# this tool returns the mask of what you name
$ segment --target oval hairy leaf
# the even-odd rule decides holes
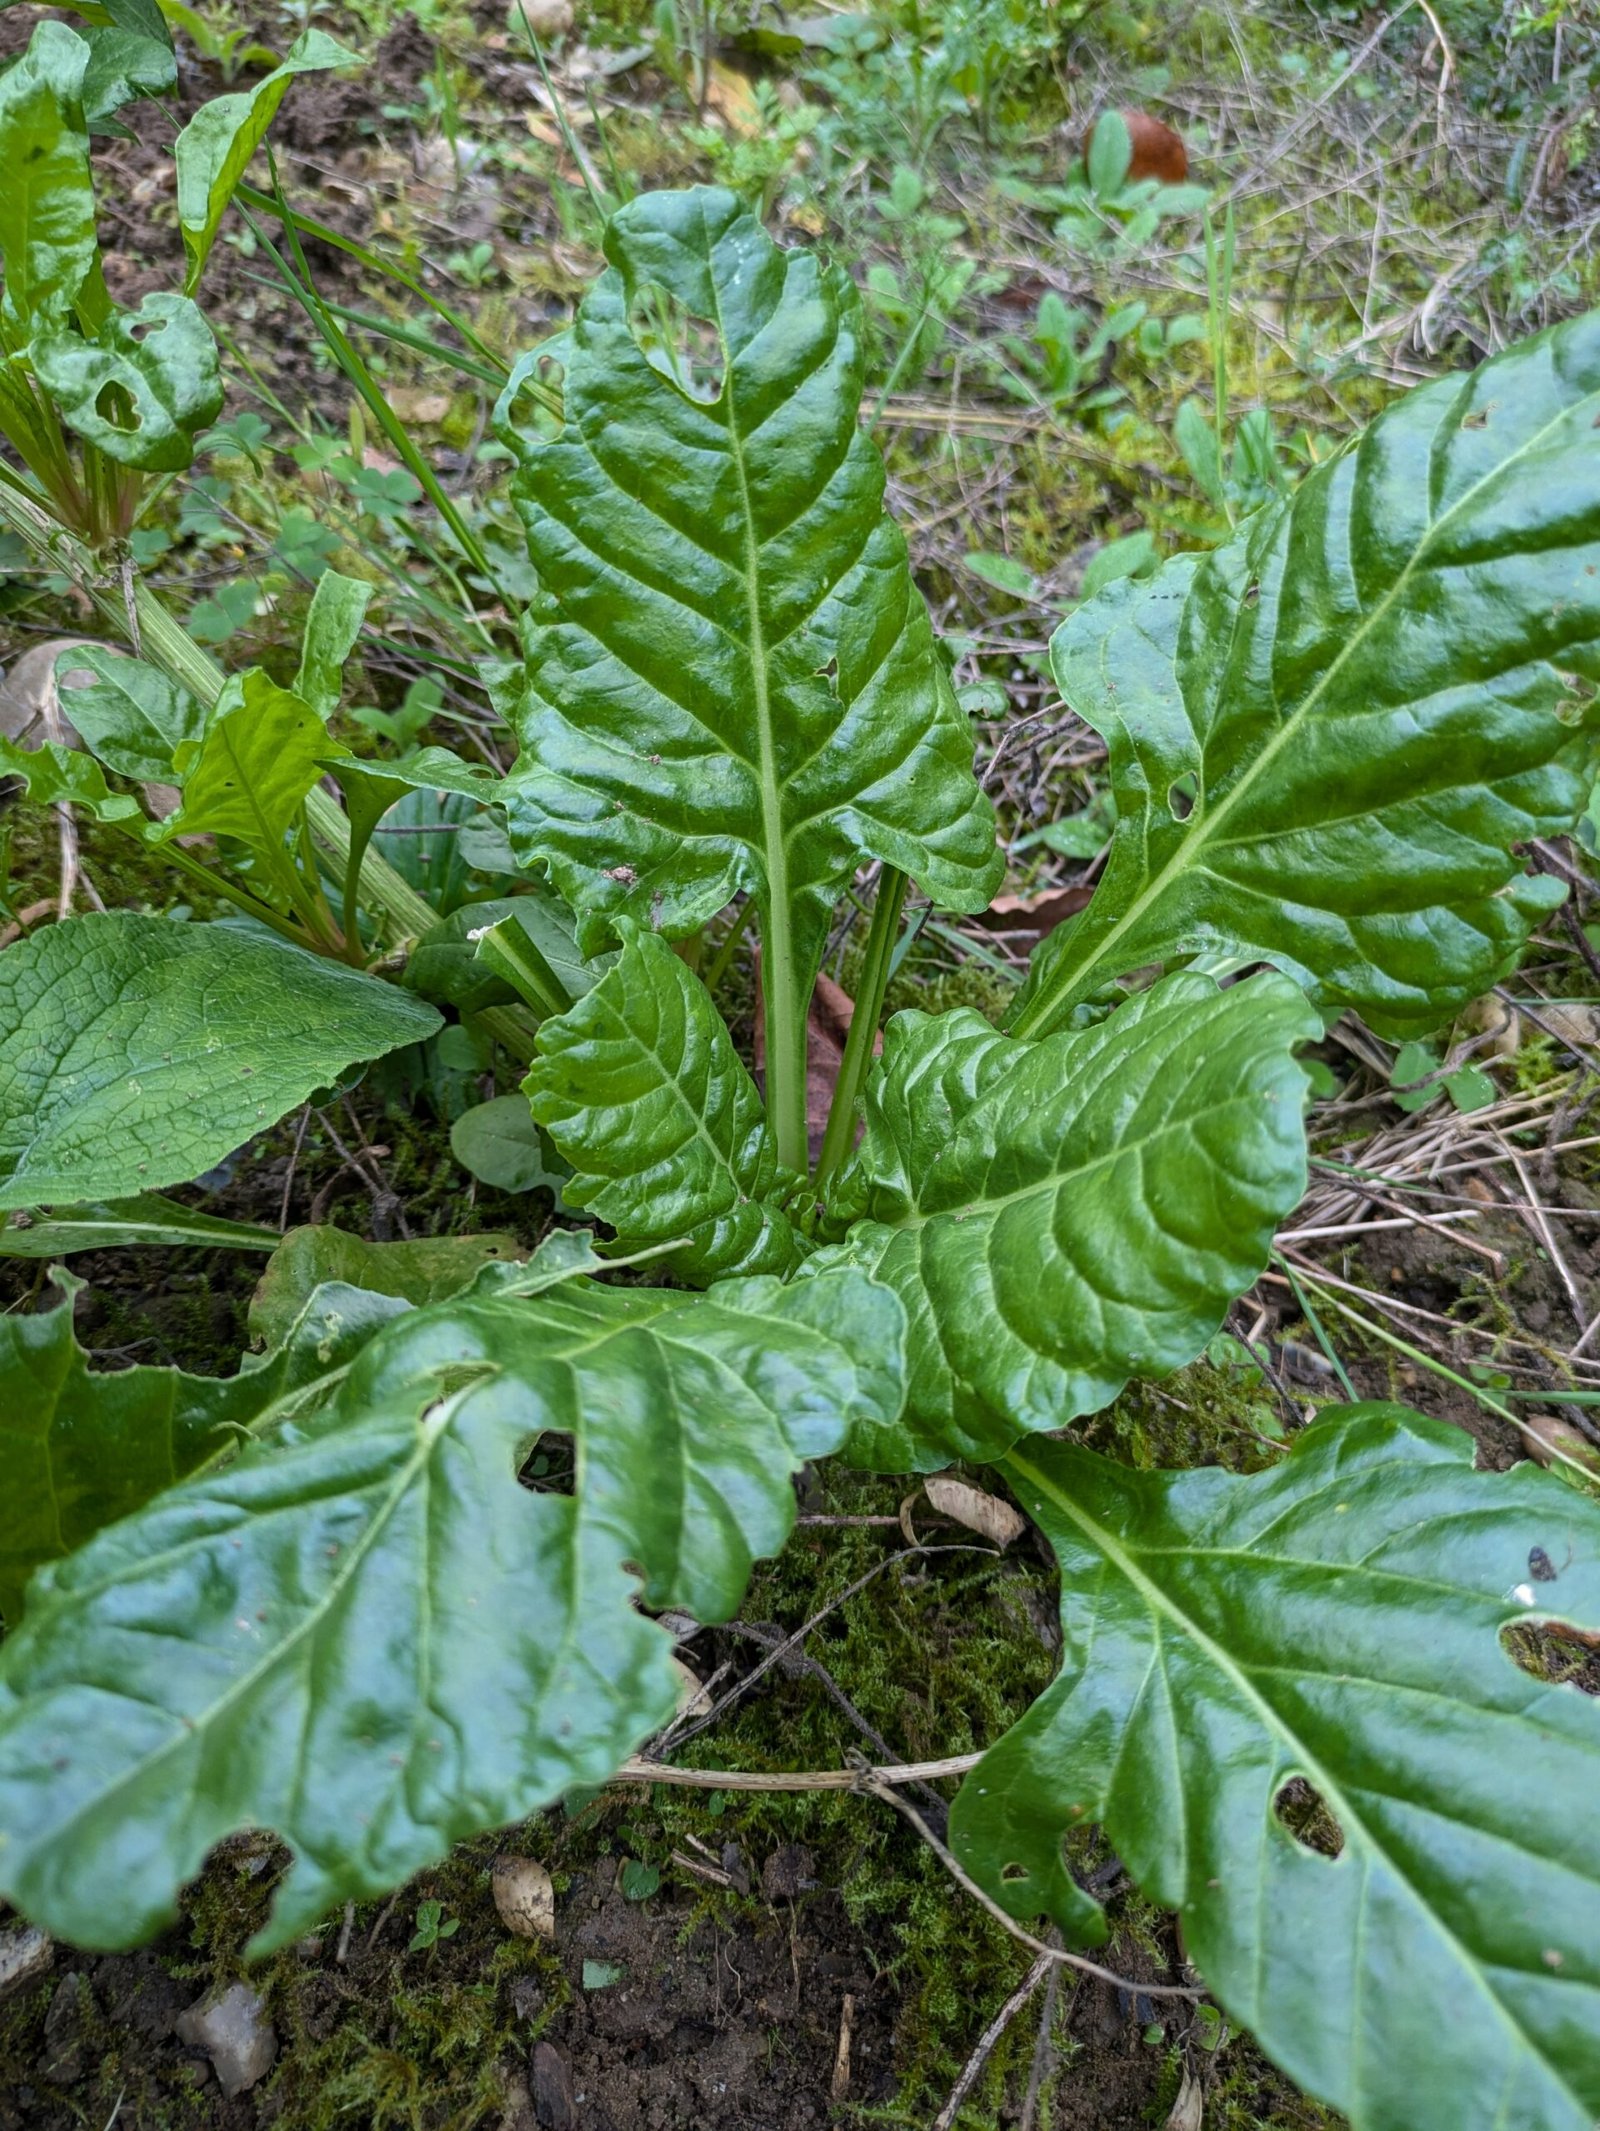
[[[1366,2131],[1588,2131],[1600,2110],[1600,1824],[1588,1806],[1600,1784],[1600,1704],[1520,1670],[1501,1642],[1508,1624],[1557,1620],[1600,1630],[1600,1506],[1530,1468],[1475,1474],[1467,1435],[1397,1407],[1362,1406],[1329,1413],[1268,1473],[1133,1472],[1064,1444],[1031,1444],[1008,1460],[1009,1478],[1060,1559],[1064,1655],[1061,1677],[965,1780],[952,1813],[952,1847],[984,1888],[1014,1916],[1050,1913],[1081,1938],[1096,1913],[1069,1875],[1060,1845],[1068,1828],[1099,1820],[1144,1893],[1180,1913],[1186,1950],[1226,2006],[1294,2078]],[[1292,1778],[1310,1785],[1343,1840],[1335,1857],[1297,1841],[1274,1804]],[[1530,1583],[1530,1549],[1555,1576]]]
[[[537,1058],[523,1084],[534,1117],[575,1172],[562,1191],[567,1206],[586,1209],[615,1228],[622,1249],[678,1242],[665,1261],[681,1278],[702,1286],[732,1273],[789,1273],[805,1249],[783,1206],[802,1180],[780,1168],[759,1094],[705,986],[664,940],[619,919],[624,951],[599,982],[567,1014],[540,1023]]]
[[[909,574],[903,538],[883,509],[883,465],[857,420],[862,388],[859,305],[848,276],[805,251],[781,251],[732,193],[704,188],[637,198],[611,220],[605,242],[610,268],[588,292],[558,352],[564,368],[560,433],[507,422],[502,430],[521,462],[513,484],[540,584],[526,631],[526,689],[513,717],[522,749],[505,794],[513,837],[525,858],[545,864],[582,919],[589,952],[609,944],[609,918],[622,912],[673,937],[695,929],[744,888],[758,899],[770,948],[810,986],[834,899],[867,856],[902,869],[950,909],[985,908],[999,876],[992,814],[972,775],[973,745]],[[715,397],[698,397],[637,339],[631,314],[654,300],[661,314],[675,304],[709,328],[723,376]]]
[[[1133,1375],[1161,1375],[1194,1358],[1265,1262],[1275,1229],[1304,1191],[1303,1075],[1292,1049],[1321,1032],[1317,1018],[1287,978],[1261,976],[1219,994],[1209,979],[1180,973],[1137,996],[1102,1024],[1028,1044],[997,1034],[969,1010],[935,1018],[907,1012],[889,1022],[883,1058],[867,1087],[867,1132],[829,1210],[833,1220],[854,1222],[845,1240],[808,1260],[806,1270],[854,1262],[899,1293],[910,1323],[907,1407],[888,1431],[854,1430],[849,1454],[877,1470],[931,1470],[957,1456],[995,1457],[1021,1433],[1053,1430],[1109,1401]]]
[[[1061,625],[1052,649],[1062,693],[1107,740],[1118,816],[1109,862],[1089,911],[1043,944],[1012,1024],[1037,1036],[1133,968],[1197,954],[1273,960],[1302,979],[1326,1008],[1353,1007],[1388,1034],[1424,1033],[1507,973],[1560,886],[1523,872],[1517,845],[1570,828],[1592,781],[1594,708],[1583,703],[1600,665],[1600,312],[1520,344],[1470,375],[1422,386],[1377,420],[1350,452],[1311,473],[1290,500],[1262,511],[1208,559],[1179,558],[1150,580],[1117,584]]]
[[[113,912],[71,919],[34,934],[0,955],[0,1210],[120,1195],[190,1181],[351,1065],[427,1037],[441,1025],[436,1010],[380,981],[242,930]]]
[[[738,1604],[753,1557],[779,1547],[795,1515],[791,1471],[839,1442],[850,1414],[897,1399],[900,1311],[890,1295],[849,1274],[790,1291],[769,1280],[729,1282],[713,1298],[572,1283],[536,1299],[488,1293],[408,1313],[365,1348],[334,1404],[295,1432],[175,1489],[35,1578],[23,1627],[0,1650],[0,1888],[28,1915],[81,1946],[127,1945],[158,1927],[213,1842],[244,1825],[277,1829],[296,1854],[257,1952],[292,1939],[339,1899],[368,1897],[401,1883],[463,1836],[526,1815],[576,1785],[601,1782],[678,1703],[670,1636],[635,1610],[634,1597],[722,1619]],[[549,1431],[572,1439],[572,1494],[530,1492],[516,1478],[529,1444]]]

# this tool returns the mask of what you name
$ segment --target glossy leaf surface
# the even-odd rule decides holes
[[[188,264],[184,293],[194,294],[229,202],[260,146],[295,75],[357,64],[357,57],[319,29],[308,29],[297,39],[281,65],[248,90],[217,97],[202,105],[177,138],[174,150],[179,218]]]
[[[61,653],[54,671],[62,709],[91,752],[110,770],[135,781],[172,782],[174,755],[185,742],[198,739],[207,719],[202,706],[156,667],[104,645],[80,645]]]
[[[81,97],[88,47],[66,25],[48,20],[37,25],[27,51],[0,76],[0,247],[4,257],[3,318],[8,329],[23,344],[34,333],[64,326],[98,256],[94,202]]]
[[[92,338],[65,331],[35,335],[31,350],[35,374],[67,423],[112,460],[145,471],[174,472],[191,464],[195,436],[214,421],[222,406],[223,389],[215,340],[199,308],[185,296],[157,291],[145,295],[136,312],[109,311]]]
[[[1520,1669],[1501,1641],[1509,1624],[1555,1620],[1600,1630],[1600,1507],[1526,1464],[1505,1473],[1474,1473],[1471,1438],[1399,1407],[1340,1408],[1300,1435],[1285,1462],[1261,1474],[1134,1472],[1064,1444],[1030,1444],[1008,1460],[1008,1477],[1060,1559],[1064,1655],[1061,1677],[965,1780],[952,1814],[951,1843],[968,1870],[1014,1916],[1054,1915],[1080,1939],[1098,1914],[1067,1873],[1060,1840],[1070,1826],[1099,1820],[1143,1893],[1180,1913],[1186,1950],[1226,2007],[1294,2078],[1366,2131],[1587,2131],[1600,2109],[1600,1826],[1586,1805],[1600,1784],[1600,1704]],[[1274,1807],[1292,1777],[1310,1786],[1343,1838],[1337,1857],[1297,1841]]]
[[[1514,846],[1569,829],[1590,789],[1595,713],[1573,676],[1600,679],[1600,312],[1520,344],[1472,373],[1420,387],[1376,421],[1353,449],[1307,476],[1291,499],[1258,513],[1209,559],[1179,558],[1150,580],[1116,585],[1062,624],[1052,650],[1063,694],[1107,738],[1118,819],[1108,864],[1088,913],[1043,945],[1013,1026],[1038,1035],[1133,968],[1199,953],[1276,962],[1301,978],[1328,1009],[1352,1005],[1386,1034],[1424,1033],[1509,972],[1532,926],[1561,896],[1554,880],[1525,874]]]
[[[431,1035],[440,1023],[435,1009],[372,978],[241,930],[119,913],[82,916],[44,929],[0,954],[0,1209],[158,1190],[202,1173],[350,1065]]]
[[[958,1456],[994,1457],[1021,1433],[1053,1430],[1111,1400],[1131,1376],[1161,1375],[1194,1358],[1265,1262],[1274,1231],[1304,1191],[1303,1075],[1292,1050],[1321,1029],[1296,987],[1274,974],[1218,992],[1210,980],[1182,973],[1137,996],[1102,1024],[1028,1044],[997,1034],[974,1013],[896,1015],[866,1095],[867,1133],[829,1203],[831,1228],[854,1222],[844,1240],[808,1261],[812,1267],[855,1262],[901,1295],[910,1323],[908,1406],[888,1433],[853,1432],[851,1457],[880,1470],[933,1469]]]
[[[626,1250],[685,1239],[664,1261],[680,1277],[700,1286],[733,1273],[791,1271],[805,1247],[782,1208],[801,1180],[780,1169],[759,1095],[705,986],[664,940],[623,920],[624,950],[606,975],[566,1015],[540,1023],[539,1053],[523,1085],[534,1115],[575,1173],[563,1191],[568,1206],[586,1209],[612,1226]]]
[[[622,913],[673,937],[693,930],[744,888],[758,898],[772,955],[809,987],[834,898],[868,856],[902,868],[947,908],[984,908],[999,874],[992,815],[972,775],[973,745],[907,567],[904,540],[882,508],[884,476],[876,448],[857,425],[863,378],[858,301],[847,275],[803,250],[780,251],[733,194],[705,188],[638,198],[612,218],[605,242],[610,268],[588,292],[560,349],[564,422],[555,436],[518,417],[514,392],[503,432],[521,461],[514,487],[540,584],[526,632],[526,691],[513,716],[522,750],[506,790],[513,838],[527,861],[545,863],[580,917],[588,951],[610,945],[609,919]],[[720,378],[702,392],[671,374],[663,345],[642,346],[629,317],[655,290],[707,331]]]
[[[25,1913],[81,1946],[128,1944],[158,1927],[211,1845],[240,1826],[273,1827],[296,1852],[261,1945],[285,1944],[337,1902],[395,1888],[465,1835],[524,1816],[576,1785],[602,1781],[678,1704],[670,1635],[636,1611],[634,1596],[717,1620],[737,1606],[753,1557],[779,1547],[793,1520],[792,1470],[840,1441],[849,1414],[896,1396],[899,1309],[885,1292],[847,1276],[786,1291],[770,1281],[727,1283],[714,1298],[572,1283],[537,1297],[482,1295],[407,1314],[365,1348],[334,1403],[300,1429],[168,1493],[35,1579],[22,1628],[0,1650],[0,1887]],[[548,1430],[571,1438],[576,1462],[572,1494],[534,1493],[516,1481],[528,1447]]]

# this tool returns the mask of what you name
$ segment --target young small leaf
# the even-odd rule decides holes
[[[175,145],[179,218],[188,262],[184,294],[194,294],[226,210],[295,75],[359,64],[357,56],[314,27],[299,36],[281,65],[249,90],[218,97],[203,105],[179,135]]]
[[[198,740],[187,743],[177,758],[175,773],[183,788],[183,805],[165,823],[165,836],[202,832],[232,836],[276,860],[306,795],[317,782],[333,744],[316,713],[293,692],[279,687],[259,668],[230,678]]]
[[[555,1171],[524,1094],[500,1096],[470,1108],[450,1126],[451,1152],[470,1174],[495,1188],[515,1194],[545,1188],[559,1199],[571,1172],[561,1161]]]
[[[782,1207],[800,1181],[780,1169],[760,1097],[706,988],[665,941],[620,919],[624,948],[614,966],[567,1014],[540,1024],[537,1057],[523,1085],[534,1115],[575,1172],[564,1193],[568,1206],[586,1208],[616,1229],[623,1249],[684,1239],[665,1261],[682,1278],[700,1286],[735,1272],[789,1272],[803,1255],[804,1244]]]
[[[332,1405],[281,1440],[171,1490],[33,1579],[23,1626],[0,1647],[0,1890],[28,1915],[79,1946],[127,1946],[157,1928],[213,1843],[240,1826],[274,1827],[297,1853],[256,1952],[290,1942],[339,1900],[368,1898],[401,1884],[467,1834],[524,1817],[578,1785],[599,1782],[678,1706],[671,1635],[635,1609],[635,1597],[718,1621],[737,1606],[755,1556],[777,1550],[794,1520],[793,1470],[840,1441],[848,1413],[897,1401],[901,1313],[886,1291],[846,1274],[786,1291],[770,1280],[728,1282],[711,1298],[570,1282],[531,1301],[510,1293],[458,1299],[406,1314],[366,1346]],[[516,1478],[530,1445],[548,1430],[576,1439],[579,1475],[572,1495],[529,1491]]]
[[[1060,1560],[1064,1658],[1060,1678],[965,1780],[951,1815],[951,1847],[991,1896],[1016,1917],[1051,1915],[1082,1943],[1105,1929],[1062,1859],[1063,1832],[1098,1820],[1145,1896],[1181,1914],[1185,1949],[1226,2008],[1295,2080],[1365,2131],[1585,2131],[1600,2112],[1600,1824],[1583,1806],[1600,1784],[1600,1704],[1520,1670],[1502,1640],[1512,1624],[1570,1621],[1589,1638],[1600,1628],[1600,1507],[1525,1464],[1505,1473],[1474,1472],[1471,1437],[1398,1407],[1367,1405],[1328,1412],[1266,1473],[1135,1472],[1063,1443],[1033,1443],[1008,1459],[1008,1477]],[[1292,1778],[1310,1786],[1324,1813],[1320,1847],[1296,1839],[1278,1804]],[[1563,1565],[1549,1581],[1528,1582],[1530,1548]]]
[[[8,1223],[0,1222],[0,1258],[55,1259],[88,1250],[102,1250],[138,1245],[190,1246],[209,1249],[230,1248],[270,1252],[280,1245],[279,1231],[196,1211],[151,1193],[126,1199],[57,1206],[46,1211],[19,1213]]]
[[[1422,386],[1380,417],[1351,451],[1311,472],[1288,501],[1267,505],[1209,558],[1178,557],[1150,580],[1114,586],[1061,625],[1052,652],[1063,695],[1107,740],[1119,819],[1108,865],[1087,913],[1041,946],[1012,1026],[1038,1036],[1132,969],[1204,953],[1274,961],[1301,979],[1325,1009],[1352,1006],[1386,1035],[1422,1035],[1510,971],[1534,923],[1562,897],[1559,882],[1524,872],[1518,847],[1570,828],[1589,791],[1597,707],[1573,676],[1600,679],[1600,312],[1521,343],[1469,375]]]
[[[75,918],[39,931],[0,954],[0,1210],[120,1195],[190,1181],[353,1064],[433,1034],[441,1019],[432,1007],[360,973],[241,930],[115,912]]]
[[[910,1321],[908,1405],[888,1432],[852,1431],[851,1457],[878,1470],[930,1470],[957,1457],[994,1457],[1022,1432],[1052,1431],[1111,1400],[1131,1376],[1161,1375],[1194,1358],[1265,1262],[1275,1229],[1304,1191],[1303,1073],[1292,1052],[1321,1029],[1296,986],[1274,974],[1218,991],[1209,979],[1184,974],[1150,987],[1101,1024],[1027,1045],[1000,1035],[969,1009],[937,1018],[906,1012],[888,1024],[883,1060],[867,1086],[867,1134],[829,1202],[829,1232],[846,1238],[808,1261],[806,1270],[854,1262],[900,1294]]]
[[[271,1346],[281,1343],[317,1288],[331,1282],[399,1299],[418,1307],[445,1299],[472,1283],[487,1263],[515,1263],[523,1256],[515,1237],[504,1233],[430,1237],[376,1244],[326,1223],[292,1229],[283,1237],[251,1299],[248,1323],[252,1336]]]
[[[343,668],[358,639],[374,587],[363,580],[348,578],[329,568],[317,580],[305,623],[302,656],[293,690],[325,724],[338,707],[343,683]]]

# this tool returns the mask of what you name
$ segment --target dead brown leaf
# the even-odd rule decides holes
[[[931,1476],[924,1483],[924,1492],[930,1504],[937,1512],[986,1538],[1004,1550],[1026,1529],[1026,1520],[1013,1505],[947,1474]]]

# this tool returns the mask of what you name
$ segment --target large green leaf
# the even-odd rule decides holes
[[[79,1946],[126,1945],[158,1928],[211,1845],[238,1827],[274,1828],[296,1853],[257,1951],[289,1941],[341,1898],[365,1898],[397,1886],[471,1832],[523,1817],[576,1785],[602,1781],[677,1705],[670,1635],[636,1611],[634,1599],[724,1619],[739,1601],[753,1558],[779,1547],[794,1520],[792,1470],[840,1441],[849,1412],[894,1402],[900,1313],[889,1294],[849,1274],[787,1290],[768,1280],[730,1282],[710,1297],[572,1283],[538,1297],[480,1294],[405,1315],[364,1349],[334,1403],[301,1427],[169,1492],[34,1579],[22,1628],[0,1651],[0,1890],[28,1915]],[[530,1444],[549,1432],[572,1440],[572,1493],[532,1492],[516,1479]]]
[[[174,149],[180,226],[189,263],[185,280],[185,294],[194,295],[227,208],[266,134],[294,76],[358,64],[358,57],[319,29],[308,29],[297,39],[281,65],[248,90],[217,97],[202,105],[177,138]]]
[[[320,1285],[278,1326],[279,1342],[265,1357],[249,1357],[238,1375],[224,1379],[196,1376],[175,1368],[141,1366],[94,1372],[74,1335],[72,1299],[84,1283],[58,1269],[53,1277],[68,1299],[63,1306],[37,1314],[0,1316],[0,1447],[8,1480],[0,1498],[0,1618],[13,1628],[22,1615],[24,1585],[34,1570],[79,1548],[98,1530],[132,1513],[179,1479],[230,1449],[242,1428],[263,1428],[313,1409],[337,1389],[360,1347],[407,1304],[341,1284]]]
[[[867,1132],[827,1208],[846,1239],[807,1261],[807,1270],[854,1262],[900,1294],[910,1321],[908,1407],[888,1431],[853,1430],[851,1456],[879,1470],[931,1469],[958,1456],[994,1457],[1021,1433],[1053,1430],[1112,1399],[1131,1376],[1163,1375],[1194,1357],[1265,1263],[1274,1231],[1304,1191],[1303,1074],[1291,1053],[1321,1027],[1295,986],[1273,974],[1218,992],[1209,979],[1181,973],[1137,996],[1104,1023],[1028,1044],[997,1034],[974,1013],[896,1015],[866,1095]]]
[[[1570,827],[1591,785],[1595,711],[1571,677],[1600,678],[1600,313],[1526,341],[1475,372],[1421,387],[1377,420],[1355,448],[1310,474],[1289,501],[1268,507],[1205,561],[1181,558],[1151,579],[1114,586],[1063,624],[1052,647],[1063,695],[1107,739],[1118,818],[1109,861],[1089,911],[1044,944],[1013,1024],[1020,1034],[1042,1034],[1130,969],[1198,954],[1275,961],[1301,978],[1329,1010],[1352,1005],[1386,1033],[1422,1033],[1512,969],[1531,927],[1563,892],[1548,876],[1526,876],[1516,847]]]
[[[55,676],[64,713],[92,753],[111,770],[132,780],[172,782],[174,756],[181,745],[199,737],[207,720],[202,705],[157,668],[106,645],[80,645],[64,651],[56,661]]]
[[[1186,1950],[1227,2008],[1295,2079],[1366,2131],[1592,2131],[1600,2098],[1600,1704],[1521,1671],[1501,1641],[1508,1624],[1557,1620],[1600,1631],[1600,1506],[1529,1467],[1476,1474],[1470,1437],[1397,1407],[1361,1406],[1327,1414],[1276,1468],[1246,1479],[1215,1470],[1134,1473],[1064,1444],[1032,1443],[1008,1460],[1008,1476],[1060,1559],[1064,1653],[1061,1677],[965,1780],[952,1814],[951,1843],[968,1870],[1014,1916],[1050,1913],[1081,1938],[1098,1914],[1072,1881],[1060,1844],[1067,1829],[1099,1820],[1143,1893],[1180,1913]],[[1297,1841],[1274,1806],[1293,1778],[1312,1788],[1343,1839],[1337,1858]]]
[[[429,1035],[441,1024],[435,1009],[377,980],[245,930],[115,912],[76,918],[36,933],[0,954],[0,1209],[122,1195],[191,1180],[350,1066]]]
[[[942,906],[984,908],[1000,874],[991,811],[972,774],[973,744],[907,566],[904,540],[883,509],[883,467],[858,418],[863,376],[858,299],[847,275],[804,250],[781,251],[733,194],[707,188],[639,197],[613,217],[605,241],[610,268],[584,297],[571,333],[529,360],[564,365],[561,425],[518,417],[520,376],[507,389],[501,430],[521,461],[513,485],[540,588],[527,613],[525,694],[512,714],[522,749],[505,791],[512,838],[527,862],[545,865],[580,917],[580,942],[591,952],[609,943],[609,920],[622,913],[673,938],[692,931],[743,889],[761,908],[771,1057],[801,1109],[786,1121],[803,1148],[803,1092],[789,1066],[803,1070],[803,1012],[835,898],[868,857],[905,870]],[[674,378],[663,345],[640,343],[677,304],[711,336],[722,379],[711,397]],[[782,1144],[787,1106],[774,1105]]]
[[[787,1273],[798,1263],[805,1246],[782,1208],[802,1180],[780,1169],[760,1097],[706,988],[665,941],[622,919],[623,952],[605,976],[567,1014],[540,1023],[537,1056],[523,1085],[534,1115],[575,1173],[563,1190],[567,1206],[586,1209],[613,1227],[624,1250],[678,1241],[665,1261],[677,1275],[699,1286],[733,1273]]]
[[[223,389],[215,340],[203,315],[189,298],[169,292],[150,292],[135,312],[109,311],[91,339],[69,329],[35,334],[31,350],[35,374],[67,423],[112,460],[146,471],[177,472],[192,463],[195,436],[214,421],[222,406]]]
[[[35,332],[64,327],[99,255],[88,153],[88,135],[81,101],[88,46],[63,23],[39,22],[25,54],[0,76],[0,251],[4,258],[4,288],[0,314],[9,333],[21,344]]]

